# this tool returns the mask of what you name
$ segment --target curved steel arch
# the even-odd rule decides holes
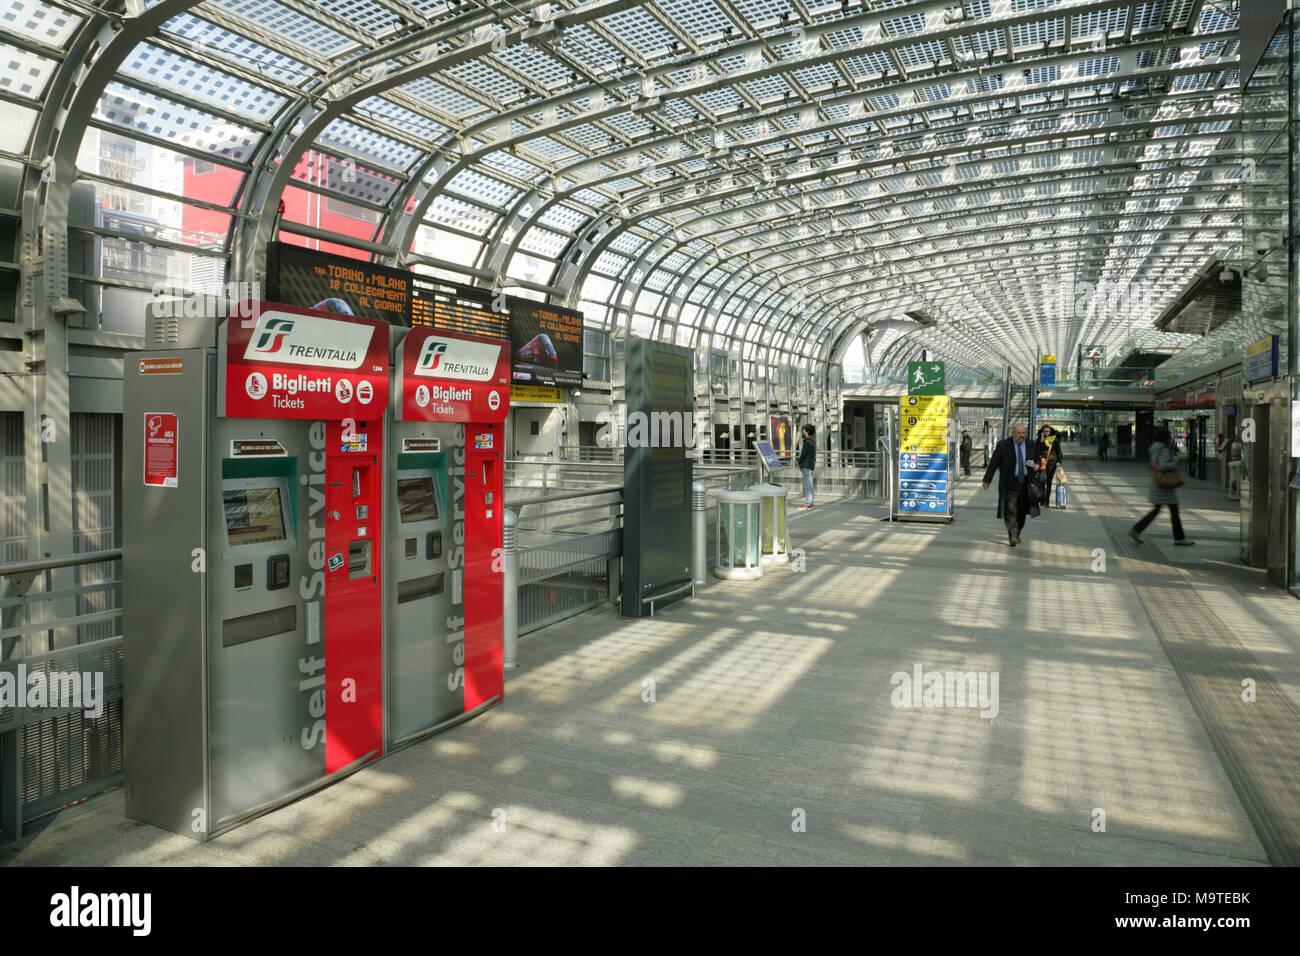
[[[1174,63],[1138,69],[1135,65],[1132,73],[1155,77],[1167,75],[1172,76],[1182,73],[1202,72],[1217,68],[1226,70],[1236,62],[1236,56],[1221,57],[1222,63],[1209,64],[1199,63],[1194,67],[1189,63]],[[623,217],[623,224],[617,232],[651,215],[662,215],[666,209],[661,207]],[[1002,95],[982,93],[968,97],[974,101],[1003,101],[1015,91],[1008,89],[996,91]],[[669,188],[667,184],[657,184],[638,195],[637,200],[665,192]],[[821,169],[790,177],[791,181],[813,178],[822,174]],[[727,195],[741,193],[743,189],[737,189],[718,193],[707,198],[713,200],[726,198]],[[952,149],[952,153],[968,152],[974,147],[968,143]],[[1074,81],[1074,86],[1097,86],[1097,81],[1090,80],[1085,82]],[[698,203],[670,204],[669,209],[681,207],[692,208]],[[1138,53],[1136,46],[1123,48],[1133,55],[1135,64]],[[891,111],[886,111],[884,115],[907,113],[906,109],[901,108]],[[838,144],[833,148],[825,151],[839,153],[845,146]],[[1079,106],[1068,107],[1070,111],[1086,111],[1087,107]],[[891,162],[906,161],[907,156],[891,157]],[[1159,46],[1163,44],[1155,41],[1149,41],[1146,45]],[[580,245],[585,236],[579,236],[575,243]],[[612,215],[611,210],[605,209],[603,215]],[[1042,88],[1036,87],[1031,91],[1025,92],[1040,92]],[[999,144],[995,143],[985,148],[996,148]],[[1039,138],[1052,139],[1051,135],[1045,135]],[[630,207],[633,200],[629,200],[624,203]],[[1074,57],[1081,60],[1086,57]],[[1158,97],[1163,101],[1166,97]],[[1032,60],[1027,62],[1038,63]],[[609,239],[608,233],[605,238]]]
[[[602,176],[598,173],[602,166],[612,166],[624,158],[642,159],[649,150],[682,143],[683,134],[674,134],[656,140],[644,141],[602,156],[586,157],[551,173],[555,195],[533,213],[526,224],[518,224],[518,211],[526,203],[520,198],[502,219],[512,222],[522,232],[543,213],[550,203],[562,201],[580,190],[656,168],[660,165],[670,166],[701,158],[714,158],[739,149],[752,151],[765,144],[805,136],[839,132],[843,127],[870,122],[882,125],[891,117],[906,114],[910,107],[903,106],[888,110],[873,110],[871,116],[860,110],[850,110],[847,117],[803,124],[793,130],[773,129],[770,135],[760,134],[721,148],[690,150],[681,155],[653,159],[635,169],[629,165]],[[907,83],[830,95],[820,99],[812,110],[817,113],[860,103],[866,97],[882,94],[902,97],[934,83],[937,77],[922,77]],[[714,127],[717,137],[760,123],[773,127],[784,118],[797,114],[806,114],[809,108],[805,103],[797,106],[777,106],[770,115],[717,123]],[[983,91],[943,103],[971,107],[984,102],[1002,101],[1017,94],[1014,86],[992,91]],[[653,185],[631,201],[635,202],[644,196],[681,187],[695,180],[715,178],[724,173],[720,170]],[[977,71],[946,71],[939,75],[948,83],[982,77],[982,67]],[[1163,38],[1128,45],[1124,48],[1138,55],[1148,46],[1166,46],[1169,39]],[[1080,63],[1095,58],[1095,53],[1065,54]],[[1074,82],[1074,86],[1095,87],[1099,81],[1091,78]],[[573,180],[576,185],[567,189],[557,188],[561,178]],[[504,229],[499,225],[490,244],[495,248]],[[581,171],[590,168],[596,176],[577,181]],[[1067,103],[1062,112],[1071,113],[1086,108]],[[510,251],[498,251],[495,256],[502,261],[508,261]],[[835,149],[858,148],[849,143],[837,143]],[[968,29],[944,34],[948,38],[972,31]],[[853,49],[852,56],[862,56],[870,52]],[[1037,64],[1056,62],[1042,59],[1029,61]],[[913,131],[905,131],[898,138],[916,135]],[[907,35],[906,42],[915,42],[916,35]],[[982,23],[978,30],[989,29],[989,23]],[[706,59],[717,54],[706,54],[699,59]]]

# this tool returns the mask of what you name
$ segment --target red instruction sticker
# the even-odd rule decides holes
[[[144,413],[144,483],[148,486],[173,488],[178,487],[178,454],[179,434],[178,415],[171,413]]]

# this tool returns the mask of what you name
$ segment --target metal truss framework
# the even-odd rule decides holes
[[[1012,366],[1027,377],[1040,349],[1068,356],[1084,346],[1115,345],[1149,324],[1209,261],[1238,261],[1241,241],[1241,108],[1237,69],[1237,2],[1100,0],[519,0],[1,0],[0,40],[20,67],[0,88],[0,104],[26,118],[0,158],[21,168],[21,322],[47,351],[65,349],[52,304],[69,293],[69,230],[92,228],[68,220],[76,183],[126,191],[143,202],[179,202],[183,223],[142,240],[188,261],[217,263],[227,280],[257,280],[270,240],[331,242],[368,258],[585,309],[591,325],[725,352],[759,368],[810,367],[819,384],[856,336],[874,336],[868,355],[888,368],[925,346],[959,365]],[[221,199],[86,159],[88,137],[129,140],[173,160],[209,164],[235,178]],[[297,191],[344,207],[368,228],[347,232],[280,214],[281,200]],[[1058,307],[1080,288],[1138,290],[1139,307],[1076,312]],[[183,224],[191,214],[225,218],[207,235]],[[45,402],[66,402],[66,377],[47,383]],[[144,288],[123,277],[90,276],[98,285]],[[93,230],[107,241],[124,237],[102,224]]]

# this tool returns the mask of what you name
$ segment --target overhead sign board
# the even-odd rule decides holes
[[[400,370],[400,401],[397,408],[397,419],[403,421],[503,422],[509,410],[509,343],[500,339],[488,339],[439,329],[415,328],[403,336],[394,359]]]
[[[228,319],[219,338],[219,414],[225,417],[341,420],[348,417],[362,420],[381,416],[388,402],[388,325],[378,321],[275,304],[249,303],[237,314],[258,316],[251,325],[242,319]]]
[[[521,385],[513,385],[511,391],[511,398],[512,404],[531,403],[558,404],[562,402],[561,390],[557,387]]]
[[[1268,378],[1275,377],[1278,373],[1278,335],[1271,335],[1246,346],[1242,367],[1244,380],[1249,383]]]
[[[576,387],[581,385],[583,356],[583,318],[581,313],[544,303],[508,296],[511,347],[513,354],[513,382],[549,386]]]
[[[283,242],[273,242],[268,245],[266,295],[269,300],[312,309],[373,319],[396,325],[410,325],[412,277],[409,271],[326,253]]]
[[[945,383],[945,366],[943,362],[908,362],[906,387],[909,395],[942,395],[946,392]]]

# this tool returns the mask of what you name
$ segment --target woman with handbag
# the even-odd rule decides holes
[[[1129,536],[1135,543],[1142,543],[1141,534],[1156,517],[1162,506],[1168,506],[1171,515],[1175,546],[1189,546],[1195,543],[1186,538],[1180,518],[1177,489],[1184,481],[1181,467],[1173,450],[1169,429],[1162,426],[1155,430],[1153,443],[1150,450],[1149,457],[1152,480],[1148,498],[1154,507],[1130,529]]]
[[[1036,443],[1036,456],[1040,462],[1038,470],[1043,479],[1045,495],[1043,503],[1045,507],[1052,507],[1053,486],[1058,467],[1062,460],[1060,436],[1052,426],[1044,424],[1038,431]]]

